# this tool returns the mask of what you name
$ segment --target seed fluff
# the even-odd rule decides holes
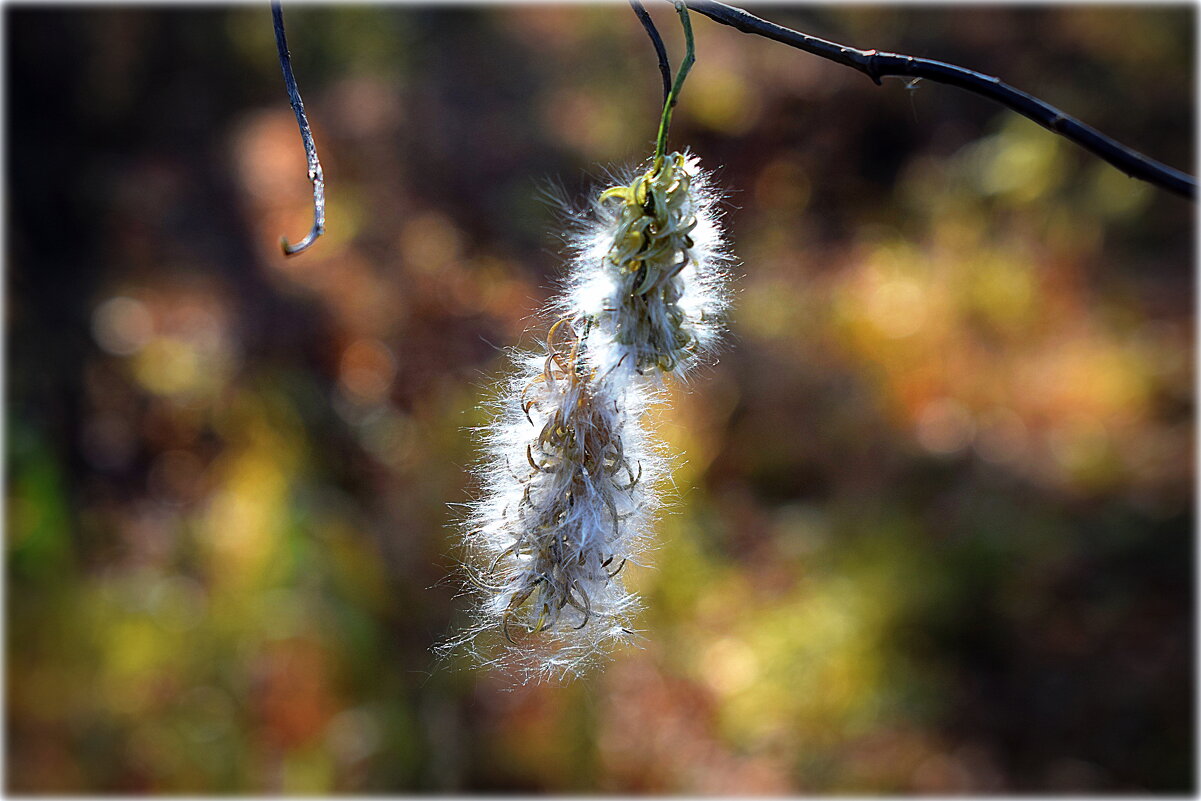
[[[560,301],[561,312],[579,314],[595,320],[600,331],[589,357],[597,367],[621,382],[639,376],[671,374],[681,378],[713,355],[728,307],[728,257],[719,225],[718,201],[720,197],[694,155],[676,152],[654,160],[649,168],[629,181],[603,191],[594,203],[594,212],[577,233],[567,289]]]
[[[483,660],[515,668],[526,680],[581,673],[612,645],[632,638],[632,617],[639,603],[624,587],[622,572],[627,563],[638,559],[659,503],[657,488],[665,460],[642,430],[641,413],[655,392],[646,387],[612,385],[586,358],[592,326],[584,320],[562,317],[551,327],[543,353],[516,356],[517,373],[506,382],[495,419],[484,431],[485,454],[477,470],[482,489],[465,526],[472,582],[480,598],[475,626],[451,644],[469,642]],[[483,657],[475,642],[484,631],[499,632],[500,657]]]

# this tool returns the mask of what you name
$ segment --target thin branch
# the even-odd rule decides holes
[[[271,5],[278,55],[291,105],[297,120],[305,150],[308,166],[308,176],[313,185],[314,207],[314,223],[309,233],[301,242],[294,246],[289,245],[286,237],[281,237],[281,244],[284,254],[288,256],[297,254],[307,249],[324,233],[325,215],[324,177],[313,137],[308,123],[303,104],[293,73],[284,28],[281,6],[279,0],[272,0]]]
[[[658,134],[655,155],[656,170],[666,151],[666,143],[673,110],[676,104],[683,85],[690,70],[695,62],[695,52],[694,39],[686,4],[680,0],[675,0],[674,5],[679,15],[685,38],[686,51],[685,56],[677,72],[674,84],[668,94],[665,102]]]
[[[639,0],[629,0],[632,8],[651,40],[656,53],[663,84],[663,101],[665,105],[668,103],[672,82],[671,72],[665,47],[662,39],[656,28],[652,19]]]
[[[1197,198],[1197,180],[1192,176],[1162,164],[1119,143],[1041,100],[1004,83],[997,78],[947,63],[900,54],[858,49],[817,38],[756,17],[741,9],[713,0],[684,0],[689,7],[713,20],[750,34],[759,35],[863,72],[879,86],[882,76],[905,76],[925,79],[959,87],[997,102],[1077,144],[1127,174],[1192,200]]]

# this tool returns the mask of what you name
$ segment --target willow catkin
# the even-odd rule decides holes
[[[476,469],[481,489],[464,526],[471,582],[478,597],[474,624],[448,645],[470,647],[483,662],[513,668],[527,679],[580,674],[615,644],[630,639],[638,601],[625,587],[621,569],[644,552],[651,525],[661,506],[666,457],[644,430],[643,412],[660,394],[664,375],[684,376],[714,350],[728,302],[725,252],[716,216],[717,197],[694,157],[674,152],[623,184],[601,192],[578,239],[565,293],[549,307],[557,316],[541,351],[515,356],[516,372],[503,384],[496,413],[484,432],[484,455]],[[491,647],[481,641],[491,631]]]
[[[728,302],[728,260],[718,222],[718,196],[695,157],[679,152],[657,160],[629,182],[603,191],[595,203],[595,214],[578,238],[567,293],[563,301],[564,310],[594,318],[600,333],[591,344],[591,359],[599,369],[622,381],[668,373],[681,378],[712,354],[720,335]]]
[[[650,393],[633,387],[614,388],[601,379],[585,357],[587,323],[563,317],[552,327],[544,352],[517,357],[518,371],[505,384],[497,414],[484,433],[485,454],[476,470],[482,487],[465,527],[479,603],[474,627],[459,640],[475,642],[483,631],[499,632],[499,652],[483,659],[515,667],[529,679],[580,672],[616,642],[628,639],[637,601],[624,587],[621,573],[627,562],[639,556],[658,504],[657,485],[662,474],[663,457],[644,434],[640,419]]]

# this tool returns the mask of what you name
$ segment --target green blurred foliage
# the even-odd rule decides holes
[[[612,165],[632,165],[650,153],[660,83],[645,35],[624,6],[289,7],[290,49],[328,177],[328,232],[308,254],[284,260],[277,239],[301,237],[311,217],[302,150],[282,87],[267,9],[6,8],[9,63],[7,525],[8,789],[15,792],[311,793],[465,791],[756,793],[1186,792],[1193,788],[1193,206],[1128,178],[1030,123],[956,89],[890,80],[881,88],[848,70],[696,17],[698,61],[676,113],[672,144],[692,147],[730,192],[726,221],[741,264],[730,349],[653,421],[679,458],[652,565],[626,571],[646,600],[643,643],[592,677],[566,686],[515,687],[506,675],[432,657],[429,648],[462,622],[465,600],[455,598],[455,527],[488,384],[504,368],[504,347],[538,335],[532,316],[560,275],[562,216],[542,198],[548,182],[581,199]],[[1192,169],[1195,11],[1192,7],[850,8],[776,7],[766,16],[839,41],[942,59],[998,75],[1165,162]],[[653,8],[673,53],[680,44],[670,8]]]

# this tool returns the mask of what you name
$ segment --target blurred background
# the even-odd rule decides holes
[[[1128,178],[1029,122],[959,89],[864,75],[693,15],[699,57],[675,117],[672,146],[690,146],[730,192],[726,220],[741,266],[728,350],[654,420],[680,458],[652,566],[625,573],[646,601],[644,647],[621,651],[603,672],[565,686],[526,686],[429,651],[464,621],[465,599],[456,598],[456,505],[469,498],[480,402],[504,367],[503,348],[540,335],[533,313],[551,294],[562,263],[561,216],[541,196],[554,183],[582,201],[610,167],[638,163],[652,151],[661,86],[649,41],[627,6],[285,7],[290,46],[328,182],[328,232],[309,253],[285,260],[278,239],[300,240],[311,224],[310,187],[265,4],[197,9],[7,6],[7,789],[12,792],[320,793],[458,791],[745,793],[1190,792],[1193,788],[1193,204]],[[1194,7],[756,7],[763,16],[836,41],[950,61],[1002,77],[1165,163],[1194,170]],[[652,7],[676,64],[683,50],[673,11]]]

